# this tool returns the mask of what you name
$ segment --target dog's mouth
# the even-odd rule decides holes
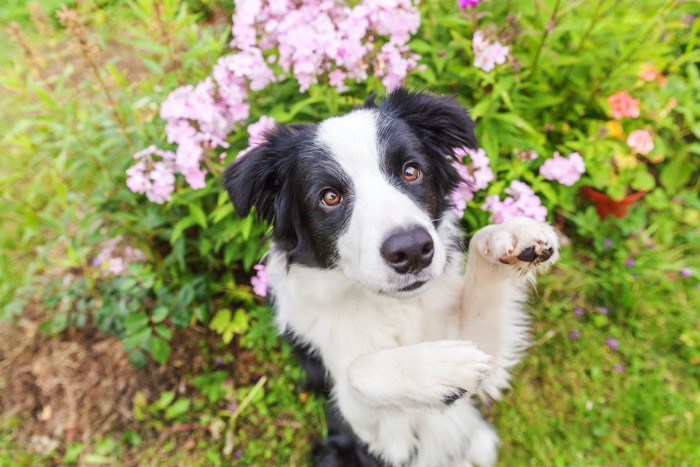
[[[419,288],[429,281],[421,281],[419,280],[407,286],[397,290],[397,292],[408,292],[413,291]]]

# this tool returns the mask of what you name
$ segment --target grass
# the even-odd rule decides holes
[[[674,200],[660,189],[650,195],[622,222],[597,220],[592,208],[564,220],[571,238],[556,269],[541,279],[531,304],[534,346],[514,373],[513,390],[486,412],[501,436],[501,465],[692,465],[700,455],[700,289],[699,205],[694,193],[682,193]],[[307,465],[309,440],[324,431],[323,401],[299,391],[303,376],[290,351],[275,338],[268,312],[253,318],[253,330],[234,346],[196,343],[193,352],[207,363],[178,370],[178,380],[164,378],[159,397],[133,403],[129,429],[113,431],[86,446],[63,440],[57,450],[42,456],[17,440],[24,412],[0,419],[0,465],[67,461],[184,465],[226,464],[233,457],[242,465]],[[89,208],[112,173],[124,174],[130,149],[79,56],[68,54],[67,71],[44,89],[14,68],[21,50],[16,47],[0,51],[0,61],[8,66],[0,86],[0,96],[9,103],[0,107],[0,128],[7,149],[0,161],[0,189],[5,206],[0,233],[0,306],[8,302],[16,290],[29,282],[38,295],[44,280],[68,277],[88,256],[85,245],[101,235],[101,228],[115,219],[96,219]],[[103,7],[95,32],[111,52],[100,64],[115,63],[133,71],[121,86],[119,73],[110,75],[130,135],[148,140],[163,90],[192,79],[162,57],[157,44],[146,43],[154,32],[123,5],[115,1]],[[180,62],[205,73],[218,54],[225,27],[180,24],[183,50]],[[16,20],[27,30],[27,40],[37,49],[65,58],[67,39],[60,30],[48,45],[32,27],[24,2],[13,0],[0,13],[0,26]],[[241,372],[234,383],[219,378],[223,357],[226,371]],[[143,66],[127,62],[132,54],[144,58]],[[17,316],[26,311],[19,305],[3,314]],[[206,327],[192,322],[195,333],[206,335]],[[58,2],[41,2],[47,11],[54,11]],[[60,304],[42,310],[43,316],[50,316]],[[118,166],[110,171],[95,166]],[[689,267],[690,278],[680,272]],[[256,387],[263,376],[268,382]]]

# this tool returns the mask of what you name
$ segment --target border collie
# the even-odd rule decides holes
[[[234,162],[224,173],[224,184],[239,216],[246,216],[255,205],[257,215],[273,225],[272,246],[267,258],[267,269],[279,330],[293,339],[325,372],[332,404],[330,434],[352,442],[328,442],[317,451],[316,462],[325,465],[458,466],[495,464],[498,436],[470,399],[474,396],[497,399],[509,384],[509,369],[518,363],[529,339],[524,303],[536,272],[557,260],[559,240],[550,225],[522,217],[480,229],[471,238],[466,266],[456,217],[451,209],[450,194],[460,181],[450,159],[454,147],[476,148],[473,124],[465,109],[450,98],[398,89],[377,104],[372,97],[363,107],[315,125],[279,125],[265,136],[267,141]]]

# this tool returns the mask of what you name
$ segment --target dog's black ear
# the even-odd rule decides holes
[[[223,183],[238,215],[242,217],[248,215],[254,205],[258,217],[274,226],[273,235],[274,240],[297,261],[311,261],[303,255],[308,253],[308,241],[304,222],[298,209],[299,199],[294,190],[294,181],[296,177],[296,158],[312,143],[314,136],[314,127],[307,125],[279,125],[265,134],[266,142],[256,147],[236,160],[223,173]]]
[[[476,149],[477,143],[474,133],[474,124],[466,109],[450,97],[408,91],[404,88],[398,88],[388,95],[385,99],[382,107],[393,117],[399,118],[408,124],[427,149],[443,155],[450,155],[454,148],[465,146],[472,149]]]
[[[275,207],[275,196],[278,184],[278,163],[277,159],[279,155],[272,144],[265,142],[238,158],[225,169],[223,176],[223,183],[237,214],[241,217],[247,216],[255,205],[259,219],[273,222]]]

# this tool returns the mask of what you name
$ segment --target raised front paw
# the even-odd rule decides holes
[[[444,407],[454,404],[458,399],[471,396],[477,393],[483,380],[492,372],[492,357],[480,350],[472,343],[463,341],[442,340],[383,350],[359,357],[351,364],[348,373],[350,385],[366,404],[373,406],[428,407]]]
[[[493,263],[512,266],[523,274],[535,270],[541,265],[554,263],[558,257],[559,241],[554,229],[547,223],[536,221],[526,217],[516,217],[501,224],[488,226],[481,229],[474,235],[470,245],[470,252],[475,252]]]
[[[478,392],[482,382],[493,370],[491,365],[492,357],[480,350],[473,343],[462,341],[446,341],[428,342],[414,346],[416,352],[414,370],[421,380],[414,383],[412,397],[416,400],[428,405],[443,405],[450,406],[463,397],[469,398]]]

